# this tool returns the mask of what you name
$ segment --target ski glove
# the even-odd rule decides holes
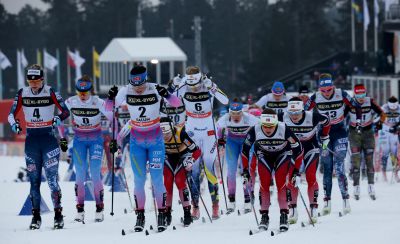
[[[64,152],[66,152],[68,149],[68,143],[66,139],[67,138],[61,138],[59,143],[60,145],[61,150]]]
[[[218,145],[221,146],[225,146],[226,142],[223,138],[219,138],[221,139],[218,139]]]
[[[160,96],[165,97],[163,98],[168,98],[169,96],[168,90],[164,87],[162,86],[156,85],[156,89]]]
[[[300,175],[298,169],[296,168],[294,168],[292,172],[291,177],[289,178],[291,183],[295,186],[297,186],[297,183],[299,183],[299,179],[298,179]]]
[[[216,84],[212,82],[209,78],[205,77],[203,81],[206,88],[213,93],[215,93],[217,89],[216,85],[214,85]]]
[[[383,122],[379,121],[375,123],[375,131],[378,131],[382,129],[382,123]]]
[[[52,121],[52,123],[53,127],[57,127],[60,126],[62,121],[61,120],[58,116],[55,116]]]
[[[110,100],[114,100],[118,93],[118,87],[114,85],[113,87],[109,89],[108,94],[108,99]]]
[[[117,142],[115,139],[112,139],[109,144],[110,152],[114,154],[115,153],[118,151],[118,147]]]
[[[191,171],[194,164],[195,159],[194,161],[193,157],[187,157],[183,162],[183,166],[184,166],[186,171]]]
[[[248,169],[246,168],[247,169],[243,169],[242,176],[245,183],[249,182],[250,178],[250,174]]]
[[[15,122],[12,126],[12,131],[15,133],[20,134],[22,131],[22,129],[20,125],[19,120],[17,120],[16,123]]]
[[[328,148],[328,145],[330,141],[329,136],[325,137],[322,138],[321,136],[322,145],[322,149],[325,150]]]

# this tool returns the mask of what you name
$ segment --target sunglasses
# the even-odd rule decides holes
[[[355,98],[362,99],[360,98],[365,98],[366,96],[366,94],[364,93],[362,94],[355,94]]]
[[[323,93],[328,93],[332,91],[333,89],[334,88],[322,89],[320,87],[320,91]]]
[[[242,111],[230,111],[228,112],[232,115],[241,115],[242,113]]]
[[[303,111],[301,110],[292,111],[294,110],[289,110],[286,112],[290,115],[298,115],[302,114]]]
[[[77,91],[77,94],[81,96],[84,96],[89,94],[89,91]]]
[[[35,80],[27,80],[27,81],[30,85],[31,83],[34,84],[38,84],[42,82],[42,79],[37,79]]]
[[[261,122],[262,126],[269,128],[274,127],[278,124],[272,123],[262,123]]]

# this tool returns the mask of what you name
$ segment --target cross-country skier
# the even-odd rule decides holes
[[[42,171],[42,167],[44,169],[50,190],[55,213],[54,220],[54,229],[60,229],[64,227],[61,202],[61,190],[58,183],[58,170],[60,150],[53,128],[58,126],[69,116],[69,112],[61,96],[57,93],[49,86],[44,84],[44,72],[40,65],[34,64],[27,69],[26,76],[29,86],[20,89],[17,94],[8,117],[8,121],[12,127],[12,131],[16,133],[21,133],[22,129],[20,124],[16,116],[22,107],[26,123],[25,157],[30,185],[30,196],[32,204],[32,211],[33,217],[30,225],[30,229],[39,229],[41,225],[40,205],[41,197],[40,190]],[[67,149],[67,140],[64,138],[60,140],[61,148],[66,151]],[[54,115],[56,107],[59,111],[58,115]]]
[[[185,130],[185,127],[174,126],[171,119],[165,117],[161,119],[161,123],[160,123],[163,133],[166,152],[166,159],[164,169],[164,183],[167,193],[166,199],[167,213],[166,211],[168,225],[171,223],[172,215],[171,216],[173,193],[173,183],[175,182],[179,192],[179,195],[184,211],[183,224],[188,227],[192,221],[189,191],[186,180],[188,173],[190,176],[190,171],[197,160],[201,155],[201,151],[194,142],[188,135]]]
[[[163,100],[161,106],[161,117],[168,117],[172,120],[174,125],[176,126],[180,126],[181,127],[185,125],[186,119],[186,113],[183,101],[181,106],[175,108]],[[171,80],[170,80],[168,84],[168,91],[171,93],[176,95],[181,79],[178,75]]]
[[[259,123],[259,119],[252,115],[243,111],[243,104],[238,101],[238,99],[234,99],[229,108],[229,112],[220,118],[217,123],[217,128],[218,144],[225,147],[225,156],[227,164],[227,182],[229,203],[228,204],[228,212],[234,212],[236,205],[236,176],[238,165],[238,161],[242,161],[240,157],[241,153],[242,145],[249,129]],[[251,186],[244,185],[245,207],[244,205],[245,212],[251,211],[250,200]]]
[[[208,181],[209,190],[212,200],[212,217],[215,219],[219,218],[219,206],[218,183],[214,168],[214,163],[217,157],[217,143],[212,111],[214,98],[226,106],[229,102],[228,97],[218,88],[216,84],[206,77],[203,76],[198,67],[194,66],[189,66],[186,70],[186,75],[180,84],[177,93],[182,99],[185,106],[187,118],[185,126],[188,134],[200,148],[202,152],[201,158],[204,168],[203,168]],[[191,184],[192,202],[193,206],[192,211],[192,216],[196,221],[200,216],[199,206],[200,182],[200,175],[202,168],[200,163],[193,166],[192,173],[193,181]]]
[[[84,221],[85,213],[84,209],[85,191],[85,185],[88,169],[90,169],[90,174],[94,189],[94,195],[96,203],[95,222],[101,222],[105,219],[103,211],[104,207],[103,197],[104,193],[103,186],[101,179],[101,166],[103,155],[103,138],[101,126],[101,115],[106,116],[109,120],[113,120],[113,114],[105,111],[105,101],[101,99],[97,96],[91,95],[93,88],[93,83],[89,76],[85,75],[76,81],[75,87],[77,94],[67,99],[65,103],[72,115],[72,123],[74,132],[74,141],[72,151],[72,158],[76,171],[75,191],[77,202],[76,208],[77,210],[75,221],[80,222]]]
[[[355,111],[354,109],[350,111],[350,131],[349,135],[351,151],[352,172],[353,176],[354,196],[357,201],[360,196],[360,176],[361,154],[363,151],[366,166],[367,168],[368,188],[368,192],[371,198],[375,201],[374,178],[374,174],[373,155],[375,146],[373,124],[373,111],[380,117],[380,122],[378,122],[378,126],[385,121],[386,116],[381,109],[372,98],[367,96],[367,92],[365,87],[362,83],[354,86],[354,100],[362,109],[361,134],[357,133],[356,128],[357,123]]]
[[[254,150],[258,160],[258,173],[260,180],[260,206],[261,220],[259,228],[267,231],[269,224],[269,218],[270,194],[269,190],[273,171],[275,173],[275,178],[277,189],[278,202],[280,210],[280,231],[287,231],[289,227],[288,224],[288,205],[286,191],[287,193],[286,181],[292,159],[295,163],[294,168],[289,175],[289,181],[295,181],[299,168],[303,159],[303,150],[299,140],[284,122],[278,122],[278,116],[273,109],[266,108],[263,112],[260,118],[261,124],[253,127],[249,131],[243,144],[242,154],[243,170],[243,177],[248,180],[250,179],[249,168],[249,157],[251,148],[254,144]]]
[[[311,111],[304,111],[303,100],[297,97],[289,99],[287,112],[284,114],[282,119],[290,129],[300,140],[304,151],[304,164],[306,180],[308,185],[308,194],[311,212],[311,222],[316,223],[317,219],[318,195],[319,189],[316,174],[319,162],[319,157],[320,147],[317,140],[317,132],[320,125],[322,126],[322,130],[319,136],[322,143],[322,149],[326,149],[329,142],[329,135],[330,125],[328,117],[322,114],[314,113]],[[293,224],[297,222],[298,216],[297,208],[298,188],[292,182],[288,182],[288,187],[291,193],[289,201],[289,223]],[[298,184],[297,180],[295,183]]]
[[[167,228],[165,216],[166,205],[165,204],[166,193],[163,181],[163,172],[165,156],[165,151],[162,132],[160,128],[160,107],[161,99],[164,98],[172,105],[177,107],[182,104],[176,96],[170,94],[164,87],[151,83],[147,82],[147,71],[145,67],[139,65],[131,68],[130,75],[129,84],[118,91],[118,87],[112,87],[109,91],[108,107],[115,98],[115,108],[126,102],[130,113],[130,124],[131,128],[130,139],[130,152],[131,164],[134,175],[134,192],[136,207],[137,221],[134,229],[138,232],[143,231],[145,220],[144,210],[145,204],[145,194],[146,166],[148,161],[152,185],[158,210],[158,231],[163,231]],[[113,140],[110,147],[113,153],[117,151],[117,143]]]
[[[265,95],[258,100],[255,104],[259,107],[263,109],[266,108],[270,108],[274,110],[277,114],[285,112],[287,107],[288,101],[291,97],[285,94],[285,88],[282,82],[278,81],[275,81],[271,89],[271,93]]]
[[[349,200],[347,176],[345,174],[344,160],[347,154],[348,140],[348,131],[345,125],[345,110],[346,106],[352,109],[356,109],[356,120],[355,127],[357,132],[361,133],[361,109],[353,100],[348,93],[334,86],[331,74],[324,73],[319,76],[319,90],[311,96],[305,105],[305,110],[311,110],[315,107],[317,112],[325,115],[330,118],[331,129],[329,134],[330,138],[330,142],[327,150],[322,150],[321,161],[323,165],[324,173],[323,179],[324,193],[325,195],[323,213],[325,215],[331,213],[331,199],[332,181],[333,167],[335,167],[336,173],[338,180],[339,186],[343,200],[343,211],[345,215],[351,211]]]
[[[383,124],[379,136],[381,142],[385,139],[384,143],[380,143],[382,152],[382,172],[384,173],[384,177],[386,178],[386,174],[387,160],[390,154],[391,158],[392,164],[394,168],[393,173],[396,180],[400,181],[398,174],[398,163],[400,159],[398,157],[399,132],[400,114],[400,108],[397,97],[393,96],[389,98],[387,103],[382,106],[382,109],[386,116],[386,119]]]

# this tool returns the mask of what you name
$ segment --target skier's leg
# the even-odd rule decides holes
[[[167,157],[167,161],[166,159],[163,172],[164,182],[164,183],[166,190],[167,195],[166,196],[166,207],[168,208],[172,208],[173,190],[174,174],[172,166],[170,164],[170,155],[168,155]]]
[[[183,207],[186,207],[190,205],[189,191],[186,182],[186,172],[183,166],[177,166],[180,167],[176,173],[175,174],[175,183],[177,187],[179,192],[179,196]]]
[[[27,135],[25,143],[25,158],[27,170],[27,175],[29,179],[30,183],[30,198],[32,205],[32,209],[41,211],[40,210],[41,197],[40,190],[42,170],[42,160],[40,152],[40,148],[34,137]]]
[[[347,199],[349,198],[348,191],[348,185],[347,178],[345,174],[345,171],[344,162],[347,152],[348,142],[348,138],[346,137],[340,137],[333,143],[335,155],[333,161],[334,159],[334,165],[336,172],[338,180],[338,182],[341,193],[343,199]]]
[[[147,160],[146,149],[142,147],[142,145],[137,143],[133,136],[131,134],[130,147],[130,155],[131,165],[134,177],[134,195],[136,207],[136,210],[144,210],[146,197],[145,193],[146,169],[146,164]]]
[[[371,128],[370,130],[364,133],[363,136],[363,146],[365,155],[365,159],[367,170],[367,174],[368,184],[374,184],[374,176],[375,170],[374,172],[373,157],[375,145],[375,141],[371,139],[373,138],[373,132]]]
[[[305,153],[304,163],[305,165],[305,171],[306,179],[308,186],[308,195],[311,208],[312,207],[318,208],[318,199],[319,187],[318,182],[316,178],[316,174],[319,162],[319,148],[314,148]]]
[[[264,157],[264,154],[260,156],[265,158],[263,158],[258,160],[258,172],[260,183],[259,197],[260,203],[260,213],[267,211],[268,212],[270,204],[270,191],[269,191],[272,174],[272,171],[273,163],[270,163],[269,160]]]
[[[204,151],[203,152],[204,168],[206,176],[207,177],[209,190],[213,204],[214,204],[218,203],[219,199],[218,190],[218,180],[216,176],[214,165],[215,161],[218,160],[217,157],[217,143],[213,134],[212,135],[208,135],[204,137],[203,146]]]
[[[85,188],[84,183],[86,182],[87,170],[88,166],[87,159],[87,145],[84,141],[80,141],[78,137],[75,137],[75,142],[72,151],[72,160],[74,163],[75,168],[76,172],[75,189],[75,193],[78,206],[79,205],[84,205],[85,193]]]
[[[42,142],[36,142],[42,144],[42,157],[43,165],[48,183],[51,192],[51,196],[53,204],[55,209],[61,209],[61,191],[60,187],[58,183],[58,168],[59,164],[60,150],[57,139],[53,136],[48,135],[50,136],[46,136]]]
[[[165,148],[163,139],[160,133],[159,141],[158,139],[155,143],[148,147],[148,154],[149,166],[152,183],[157,204],[158,210],[165,210],[166,192],[165,187],[163,181],[163,173],[165,158]],[[161,133],[161,129],[160,132]]]
[[[279,157],[278,157],[276,162],[275,163],[276,167],[275,168],[275,179],[277,190],[278,203],[280,208],[281,212],[284,211],[288,214],[288,206],[287,191],[286,182],[289,169],[291,162],[291,158],[287,155],[283,155]]]
[[[238,161],[239,154],[240,150],[239,145],[232,140],[228,138],[227,141],[225,151],[226,155],[227,169],[227,179],[228,197],[230,201],[231,202],[235,202],[236,186],[236,177]]]
[[[103,197],[104,193],[103,186],[101,179],[101,161],[103,157],[103,139],[100,135],[97,139],[90,143],[89,149],[90,161],[90,171],[91,177],[94,187],[94,193],[96,204],[97,205],[101,205],[102,208],[103,204]]]
[[[323,165],[323,179],[324,197],[324,201],[330,200],[331,198],[332,184],[333,164],[333,154],[327,150],[323,150],[321,153],[321,162]],[[331,139],[331,143],[327,146],[332,150],[333,149],[332,144],[335,140]]]
[[[353,181],[353,186],[358,187],[360,183],[360,172],[361,156],[362,136],[363,135],[358,134],[355,129],[350,129],[349,140],[350,138],[351,153],[351,157]],[[355,190],[355,194],[358,195],[357,193]]]

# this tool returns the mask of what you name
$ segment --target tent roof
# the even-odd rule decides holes
[[[148,61],[156,59],[160,61],[186,61],[187,57],[185,53],[179,48],[171,38],[167,37],[160,37],[158,38],[114,38],[106,47],[101,54],[99,58],[100,62],[122,62],[126,61],[130,62],[135,61]]]

